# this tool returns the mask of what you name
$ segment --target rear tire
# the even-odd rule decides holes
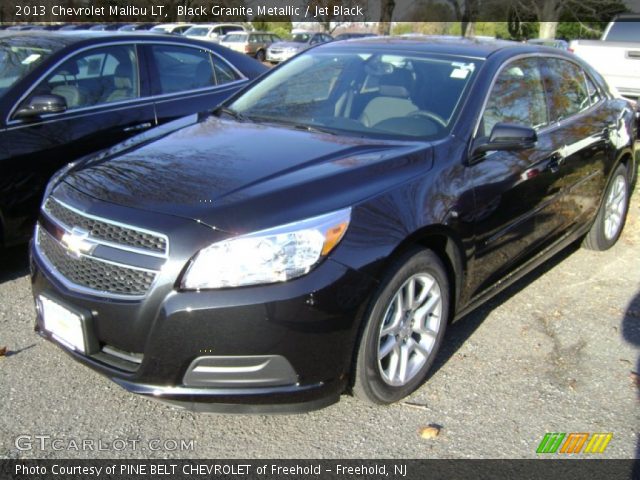
[[[372,302],[358,348],[354,375],[353,392],[356,397],[372,404],[389,404],[397,401],[412,393],[424,382],[438,350],[445,332],[449,310],[449,283],[445,268],[439,257],[433,251],[413,249],[397,260],[383,280]]]
[[[602,251],[609,249],[616,243],[624,227],[629,203],[629,186],[627,169],[621,164],[615,170],[608,184],[603,200],[591,229],[583,241],[583,246],[588,249]]]
[[[256,60],[258,60],[260,62],[264,62],[265,60],[265,53],[263,50],[259,50],[256,54]]]

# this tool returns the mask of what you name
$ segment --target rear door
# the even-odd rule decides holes
[[[562,196],[561,201],[550,204],[551,214],[540,220],[545,222],[541,227],[547,232],[546,241],[550,243],[571,231],[571,227],[583,225],[593,219],[596,213],[601,192],[604,188],[607,159],[612,152],[609,139],[616,132],[616,118],[610,118],[610,113],[606,108],[603,94],[598,91],[595,84],[578,64],[564,58],[542,58],[546,87],[549,100],[550,126],[545,133],[557,147],[556,160],[547,170],[553,192],[561,192]]]
[[[19,223],[25,222],[25,228],[29,228],[29,220],[37,210],[45,184],[52,173],[67,163],[91,153],[111,146],[153,126],[155,122],[153,103],[149,96],[147,79],[140,67],[140,59],[136,46],[129,44],[114,44],[86,49],[63,60],[50,70],[14,104],[9,113],[6,130],[3,134],[3,142],[11,159],[6,164],[4,180],[11,188],[2,189],[0,201],[6,216]],[[15,113],[25,101],[37,94],[53,94],[64,98],[67,105],[66,111],[27,119],[16,118]]]
[[[145,45],[147,56],[150,60],[150,69],[152,81],[151,89],[154,95],[157,120],[161,124],[186,115],[211,110],[234,93],[245,83],[246,79],[241,73],[220,56],[204,48],[174,44],[158,44]]]

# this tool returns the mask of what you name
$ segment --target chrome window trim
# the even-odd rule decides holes
[[[173,97],[188,97],[192,95],[189,94],[194,94],[193,96],[208,93],[213,88],[223,91],[224,87],[231,86],[235,86],[238,84],[243,83],[247,81],[245,77],[239,79],[232,82],[225,83],[211,87],[204,87],[196,89],[187,90],[180,92],[176,92],[154,95],[146,98],[150,98],[154,100],[154,102],[159,101],[168,101],[173,99]]]
[[[121,267],[147,271],[155,274],[154,278],[149,287],[146,293],[141,295],[137,294],[130,295],[118,294],[106,291],[92,289],[72,282],[59,272],[42,251],[39,242],[39,233],[41,229],[45,234],[50,236],[55,242],[60,243],[57,239],[44,229],[38,224],[36,224],[34,239],[34,251],[38,259],[48,269],[48,273],[65,286],[68,290],[88,295],[104,298],[124,300],[141,300],[147,297],[148,293],[152,291],[160,275],[160,271],[149,270],[118,264],[117,263],[104,261],[95,257],[88,256],[88,258]],[[86,257],[85,254],[80,256]]]
[[[81,216],[94,220],[119,227],[124,228],[159,237],[165,240],[166,248],[164,253],[154,252],[143,249],[123,245],[101,240],[91,236],[93,242],[118,249],[155,257],[168,259],[170,244],[168,236],[165,234],[139,227],[98,216],[89,214],[69,205],[66,203],[52,196],[48,198]],[[51,216],[43,207],[42,212],[57,224],[64,230],[70,233],[72,232],[67,228],[73,228],[73,226],[66,226],[56,218]],[[142,268],[137,268],[141,270],[156,271]],[[128,266],[123,264],[119,266]]]
[[[151,97],[139,97],[135,99],[119,101],[101,105],[97,105],[70,110],[64,112],[48,114],[41,117],[42,121],[32,122],[25,122],[21,120],[12,120],[7,123],[7,130],[15,130],[27,127],[60,121],[84,117],[95,114],[97,109],[103,109],[100,113],[113,112],[130,108],[132,103],[139,103],[135,106],[143,107],[148,106],[153,106],[154,102]],[[111,108],[105,109],[105,106],[112,106],[117,108]]]
[[[507,66],[516,61],[528,58],[544,59],[551,58],[556,58],[570,62],[574,64],[582,70],[592,81],[601,95],[599,101],[591,105],[585,109],[559,121],[549,122],[545,126],[537,130],[537,134],[543,134],[562,126],[569,121],[572,121],[588,113],[597,106],[601,104],[607,98],[600,89],[598,83],[594,81],[584,67],[577,62],[562,55],[554,54],[550,54],[539,52],[532,53],[520,54],[510,58],[504,63],[500,67],[493,77],[484,98],[480,113],[476,119],[471,142],[470,141],[469,149],[477,138],[479,126],[487,106],[489,98],[498,77]],[[547,94],[545,90],[545,99],[547,102],[547,114],[550,114],[548,107]],[[489,152],[487,156],[493,155],[496,152]]]
[[[200,90],[204,91],[249,80],[248,78],[233,65],[223,57],[205,46],[199,46],[169,41],[164,39],[155,41],[151,40],[137,40],[133,41],[117,40],[107,42],[83,47],[67,54],[46,70],[13,105],[5,119],[5,125],[9,127],[16,124],[23,125],[24,121],[12,118],[20,105],[46,77],[67,60],[83,52],[99,48],[122,45],[133,46],[136,51],[138,59],[138,80],[140,83],[142,76],[142,69],[139,61],[140,57],[138,53],[138,45],[161,45],[180,46],[192,48],[205,51],[227,64],[239,77],[236,81],[204,88],[168,94],[163,94],[143,96],[118,102],[107,103],[80,108],[55,114],[50,114],[43,118],[47,120],[51,118],[65,118],[66,112],[73,113],[85,110],[104,108],[113,105],[128,105],[135,102],[147,100],[154,101],[158,98],[169,95],[177,95]],[[27,123],[28,127],[35,123]]]

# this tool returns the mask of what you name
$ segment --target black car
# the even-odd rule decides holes
[[[32,230],[46,183],[52,173],[64,165],[85,155],[116,144],[155,126],[188,114],[214,107],[267,68],[253,60],[215,45],[186,39],[144,34],[120,34],[116,37],[97,32],[49,32],[0,33],[0,143],[5,147],[0,150],[0,246],[26,241]]]
[[[577,58],[556,49],[501,42],[400,39],[381,38],[326,44],[298,55],[234,96],[213,114],[127,153],[82,161],[51,181],[32,244],[32,285],[37,308],[37,330],[80,361],[114,380],[127,390],[198,409],[237,411],[309,409],[327,405],[349,390],[370,402],[384,404],[399,400],[423,384],[448,325],[572,242],[582,240],[587,247],[601,251],[613,246],[623,229],[634,172],[635,113],[630,102],[613,96],[599,74]]]

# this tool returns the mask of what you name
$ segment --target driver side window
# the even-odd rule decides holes
[[[131,99],[139,97],[138,64],[134,46],[124,46],[120,45],[93,49],[68,59],[54,70],[35,90],[35,94],[51,94],[58,95],[64,98],[69,110]]]
[[[526,58],[509,63],[498,75],[491,92],[481,120],[479,136],[489,136],[494,126],[498,123],[505,123],[519,125],[539,129],[548,123],[548,114],[543,82],[538,62],[535,58]]]

